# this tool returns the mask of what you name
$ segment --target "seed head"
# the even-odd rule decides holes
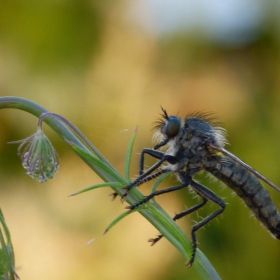
[[[59,167],[59,156],[49,140],[40,127],[39,126],[37,132],[31,136],[25,139],[17,141],[9,142],[12,144],[21,143],[18,149],[18,154],[22,160],[22,164],[25,169],[27,169],[26,173],[34,179],[42,183],[48,180],[53,178]]]

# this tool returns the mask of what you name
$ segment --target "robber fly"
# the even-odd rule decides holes
[[[178,178],[182,184],[165,189],[156,191],[147,196],[142,200],[135,204],[126,208],[132,210],[145,203],[156,196],[189,187],[203,200],[199,204],[174,216],[173,220],[175,221],[197,210],[202,207],[210,200],[220,206],[220,209],[210,215],[192,227],[191,235],[192,239],[193,247],[192,255],[187,265],[191,266],[195,259],[197,246],[196,231],[208,223],[224,211],[226,206],[225,202],[213,192],[193,179],[194,175],[201,170],[205,170],[213,175],[235,191],[237,195],[241,197],[257,218],[272,234],[275,238],[280,239],[280,215],[276,205],[272,200],[268,192],[262,185],[259,180],[259,178],[280,192],[280,189],[258,172],[222,147],[226,145],[225,130],[217,125],[217,121],[212,118],[210,114],[200,113],[196,113],[189,115],[184,119],[174,116],[169,116],[166,111],[162,108],[163,113],[161,119],[156,123],[155,130],[155,137],[158,141],[157,145],[152,149],[147,148],[143,149],[140,158],[140,169],[138,178],[133,182],[124,188],[126,191],[122,198],[124,201],[130,189],[157,177],[162,174],[170,171],[177,174]],[[146,154],[158,159],[158,162],[144,172],[144,157]],[[162,238],[162,234],[157,237],[149,240],[153,245]],[[166,147],[166,152],[158,151],[159,147]]]

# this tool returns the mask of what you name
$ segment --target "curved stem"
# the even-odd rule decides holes
[[[39,118],[42,114],[50,113],[48,110],[32,101],[26,99],[15,97],[0,97],[0,109],[12,108],[22,110],[34,115]],[[44,120],[62,139],[70,141],[76,144],[76,145],[91,153],[93,152],[83,144],[67,126],[60,121],[58,121],[53,118],[48,118]],[[100,169],[89,162],[86,163],[104,180],[107,181],[107,180],[111,181],[114,179],[108,174],[106,177]],[[95,154],[102,154],[95,148],[92,144],[92,148]],[[103,156],[102,160],[107,160]]]
[[[41,129],[42,128],[42,124],[45,119],[48,118],[52,118],[57,119],[61,121],[67,125],[70,129],[74,131],[81,141],[88,146],[90,151],[94,153],[96,155],[104,162],[112,168],[114,167],[107,161],[107,160],[99,151],[87,138],[75,125],[65,118],[60,115],[54,113],[48,112],[46,112],[41,115],[38,121],[38,125]]]

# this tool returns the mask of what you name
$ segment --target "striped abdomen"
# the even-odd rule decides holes
[[[237,195],[243,199],[247,205],[253,212],[258,220],[260,220],[265,227],[277,238],[280,239],[280,215],[276,205],[272,200],[269,193],[262,185],[255,175],[250,172],[244,167],[229,158],[223,158],[222,162],[214,166],[208,167],[205,169],[223,182],[229,187],[235,191]]]

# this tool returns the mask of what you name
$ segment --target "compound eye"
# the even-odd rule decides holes
[[[176,136],[179,132],[181,127],[181,121],[178,117],[170,116],[162,128],[162,133],[164,133],[168,138],[172,138]]]

